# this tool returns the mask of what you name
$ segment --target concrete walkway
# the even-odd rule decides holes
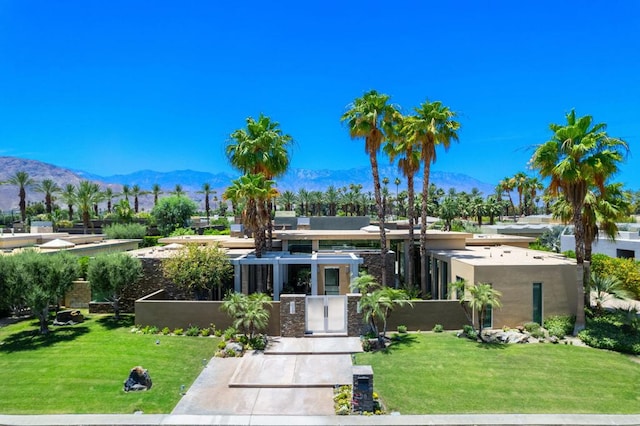
[[[334,415],[333,398],[333,386],[352,383],[352,367],[351,354],[362,351],[359,338],[338,337],[273,338],[264,352],[247,353],[241,358],[213,358],[173,410],[173,415],[218,415],[222,414],[245,415],[312,415],[327,416]]]

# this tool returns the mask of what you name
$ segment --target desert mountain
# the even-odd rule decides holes
[[[124,175],[101,176],[78,170],[74,171],[39,161],[12,157],[0,157],[0,182],[4,182],[19,171],[26,171],[34,181],[39,182],[45,179],[51,179],[62,187],[69,183],[76,185],[82,180],[89,180],[97,182],[103,187],[112,187],[115,193],[121,190],[123,184],[138,185],[144,190],[150,190],[154,184],[159,184],[164,191],[169,192],[179,183],[196,202],[201,202],[205,196],[197,193],[204,183],[209,183],[220,195],[233,179],[237,178],[238,174],[204,172],[189,170],[162,172],[144,170]],[[361,184],[365,193],[373,190],[370,170],[367,166],[346,170],[330,170],[292,169],[285,175],[277,179],[277,186],[280,191],[288,190],[296,192],[301,188],[311,191],[318,190],[325,191],[331,184],[337,188],[347,187],[351,184]],[[454,188],[458,191],[469,191],[475,187],[486,195],[493,193],[493,186],[463,174],[431,171],[430,182],[444,189]],[[16,186],[0,184],[0,210],[18,209],[18,195]],[[389,191],[395,195],[396,187],[393,181],[397,176],[402,180],[398,190],[406,189],[406,181],[393,166],[380,167],[380,176],[390,178]],[[44,195],[31,190],[27,190],[27,200],[33,202],[42,201]],[[150,209],[152,204],[151,196],[141,198],[141,206],[146,210]],[[420,190],[422,178],[420,174],[416,179],[416,191]]]

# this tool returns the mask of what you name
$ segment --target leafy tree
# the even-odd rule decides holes
[[[35,184],[35,181],[31,178],[27,172],[23,171],[18,171],[5,182],[4,183],[6,184],[18,186],[19,190],[19,206],[21,217],[22,222],[26,222],[26,189]]]
[[[253,339],[257,333],[267,328],[269,320],[270,314],[266,306],[271,306],[272,302],[269,296],[263,293],[254,293],[250,295],[245,295],[241,293],[230,292],[226,297],[222,305],[222,310],[226,312],[231,318],[233,322],[233,327],[243,332],[249,339]]]
[[[157,205],[153,209],[151,213],[155,219],[160,233],[166,236],[170,234],[174,229],[181,227],[187,227],[190,219],[197,210],[197,205],[190,199],[186,197],[178,195],[166,197],[159,200]]]
[[[61,190],[60,186],[57,183],[50,179],[44,179],[43,181],[34,185],[34,191],[39,192],[45,194],[45,201],[44,199],[47,214],[52,215],[52,208],[55,195],[59,193]]]
[[[10,285],[14,290],[19,288],[25,304],[30,308],[32,313],[38,318],[40,331],[43,335],[49,332],[48,326],[49,307],[52,303],[56,303],[72,285],[74,279],[78,277],[79,269],[76,257],[65,252],[61,252],[50,255],[43,255],[32,250],[27,250],[13,256],[12,263],[14,270],[9,273],[9,281],[13,281]]]
[[[415,109],[416,117],[414,127],[414,138],[416,143],[420,144],[423,168],[423,180],[421,214],[420,252],[421,264],[421,273],[420,280],[422,293],[427,294],[427,275],[425,266],[427,261],[427,244],[426,231],[429,197],[428,190],[431,164],[436,162],[436,147],[441,146],[447,151],[452,141],[458,141],[459,122],[455,121],[456,114],[439,101],[431,102],[427,100]]]
[[[387,94],[379,94],[376,90],[364,93],[362,97],[356,99],[348,106],[348,110],[342,115],[341,120],[347,124],[352,139],[365,138],[365,151],[369,158],[371,166],[374,188],[374,194],[377,207],[380,234],[382,263],[385,263],[387,251],[385,224],[385,208],[382,197],[377,155],[399,115],[397,108],[388,103],[390,98]],[[386,274],[382,274],[382,284],[386,285]]]
[[[217,299],[222,300],[222,286],[233,276],[233,269],[226,254],[225,250],[217,245],[200,247],[194,244],[189,244],[183,249],[179,250],[173,255],[162,260],[163,275],[182,288],[192,292],[196,295],[196,299],[203,299],[203,293],[207,295],[206,299],[214,300],[214,292],[217,288]]]
[[[116,253],[100,254],[90,261],[87,272],[87,276],[93,291],[99,292],[103,294],[110,294],[109,299],[113,307],[116,320],[120,319],[120,304],[122,297],[122,293],[125,288],[135,283],[142,275],[142,266],[140,260],[122,252],[116,252]]]
[[[584,268],[586,236],[583,215],[583,209],[589,188],[595,186],[604,193],[607,180],[616,173],[628,150],[628,145],[621,139],[610,137],[606,132],[606,124],[602,123],[593,124],[592,116],[576,117],[574,109],[566,115],[566,124],[549,124],[553,134],[551,139],[537,147],[531,159],[531,165],[538,170],[541,176],[550,180],[548,191],[550,195],[555,196],[562,194],[570,204],[573,212],[572,221],[575,231],[577,269],[576,280],[578,297],[577,306],[576,331],[583,329],[585,325],[584,310],[585,293],[584,289],[585,275]]]
[[[386,338],[387,324],[388,319],[395,308],[407,304],[413,306],[406,291],[401,289],[395,289],[390,287],[382,286],[376,281],[374,277],[362,271],[359,276],[352,281],[351,286],[352,290],[362,293],[360,301],[364,321],[368,323],[378,338],[382,341]],[[380,333],[380,323],[382,323],[382,333]]]

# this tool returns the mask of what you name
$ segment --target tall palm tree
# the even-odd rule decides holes
[[[337,205],[339,201],[339,193],[333,185],[330,185],[327,189],[324,196],[328,206],[328,216],[336,216],[337,212]]]
[[[110,213],[112,212],[113,203],[113,199],[119,195],[119,194],[115,193],[111,187],[107,187],[103,192],[104,199],[107,201],[107,212]]]
[[[427,292],[427,276],[425,267],[427,258],[426,229],[428,204],[429,200],[428,194],[430,171],[431,164],[436,162],[436,147],[441,146],[447,151],[452,141],[458,141],[459,122],[455,121],[456,114],[439,101],[431,102],[427,100],[415,109],[416,115],[414,126],[414,134],[413,138],[419,145],[422,158],[423,172],[422,202],[421,209],[421,225],[420,242],[421,272],[420,281],[423,294]]]
[[[517,172],[511,179],[514,187],[518,193],[519,203],[518,209],[519,209],[520,216],[524,216],[523,201],[523,194],[527,188],[528,176],[523,172]]]
[[[416,222],[415,205],[415,200],[414,177],[420,168],[421,155],[420,150],[421,146],[415,141],[415,133],[419,131],[419,121],[414,117],[411,116],[400,119],[397,125],[394,129],[393,135],[385,146],[385,151],[393,163],[398,157],[398,167],[407,181],[409,236],[408,260],[406,274],[406,285],[408,289],[413,289],[414,283],[415,258],[414,227]],[[397,187],[400,182],[400,178],[396,178],[394,182]],[[396,202],[398,202],[398,195],[396,195]]]
[[[378,211],[382,264],[386,264],[385,260],[388,251],[385,227],[385,215],[378,166],[377,155],[380,149],[399,114],[398,109],[389,103],[390,96],[381,94],[374,90],[364,93],[362,97],[356,99],[348,106],[348,110],[342,115],[341,120],[347,124],[352,139],[365,138],[365,151],[369,157],[372,173],[375,199]],[[386,285],[386,273],[382,273],[382,286]]]
[[[122,190],[121,195],[125,197],[124,198],[129,204],[129,197],[131,194],[131,188],[128,184],[124,184],[122,188]]]
[[[296,198],[296,196],[292,191],[288,190],[283,192],[282,192],[279,198],[280,203],[282,204],[282,208],[287,211],[292,211]]]
[[[98,184],[86,180],[80,182],[77,188],[75,199],[82,217],[85,235],[88,231],[89,223],[92,209],[94,205],[101,201],[103,196],[101,192]]]
[[[605,123],[594,123],[591,116],[576,117],[574,109],[566,115],[566,124],[549,124],[553,134],[550,140],[537,146],[530,162],[543,178],[549,178],[548,192],[552,195],[564,195],[572,208],[572,220],[575,232],[577,270],[576,281],[578,293],[576,331],[584,328],[585,322],[584,314],[585,250],[585,228],[583,218],[583,209],[588,191],[592,184],[604,193],[607,179],[616,173],[628,150],[628,144],[621,139],[608,136]]]
[[[529,190],[527,195],[529,199],[528,208],[528,214],[536,214],[536,199],[538,192],[545,188],[543,184],[537,177],[528,177],[526,187]]]
[[[72,184],[68,182],[62,190],[60,194],[60,198],[67,204],[68,214],[68,220],[71,221],[73,220],[73,212],[74,214],[73,206],[76,202],[76,187]]]
[[[512,198],[511,193],[515,187],[514,182],[511,177],[506,177],[500,181],[498,185],[502,192],[506,192],[509,199],[509,204],[512,208],[515,220],[515,206]],[[510,215],[509,214],[507,206],[506,216]]]
[[[180,197],[185,195],[185,192],[181,184],[176,184],[172,193],[173,194],[176,196]]]
[[[35,181],[31,178],[27,172],[23,171],[18,171],[5,182],[6,184],[18,186],[19,190],[19,206],[21,217],[22,222],[26,222],[26,189],[30,187],[35,184]]]
[[[205,195],[205,210],[206,216],[208,221],[210,217],[210,195],[216,191],[211,190],[211,185],[208,183],[204,183],[202,186],[202,190],[197,192]]]
[[[61,187],[57,183],[50,179],[44,179],[41,183],[36,183],[33,188],[35,192],[39,192],[45,194],[45,205],[47,214],[52,215],[52,207],[55,196],[57,194],[61,191]]]
[[[298,192],[297,199],[298,202],[300,207],[300,214],[303,216],[308,216],[309,214],[309,201],[310,203],[309,195],[310,197],[309,191],[308,191],[304,188],[300,188]]]
[[[134,212],[137,213],[139,212],[139,197],[146,194],[147,192],[142,190],[138,184],[134,184],[131,188],[131,195],[133,196],[134,200]]]
[[[159,198],[159,195],[163,193],[161,188],[159,184],[156,183],[152,185],[152,188],[151,193],[153,194],[154,206],[156,206]]]

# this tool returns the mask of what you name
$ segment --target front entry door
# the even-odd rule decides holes
[[[347,304],[347,296],[331,295],[333,296],[306,296],[306,307],[305,330],[308,333],[345,333],[347,330],[346,314]]]

